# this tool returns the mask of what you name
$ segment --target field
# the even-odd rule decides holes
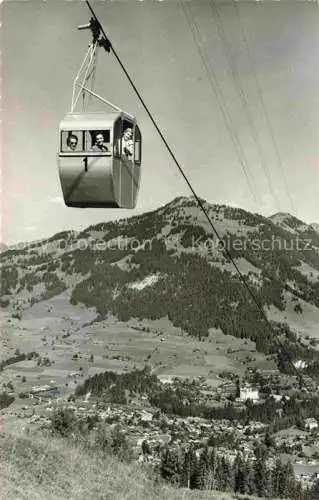
[[[0,383],[12,382],[16,392],[26,392],[36,385],[52,384],[58,387],[61,395],[72,392],[78,383],[87,376],[105,370],[128,371],[135,367],[143,367],[146,362],[150,364],[154,373],[164,380],[174,377],[191,378],[202,376],[214,387],[223,381],[218,377],[219,372],[228,371],[243,375],[247,367],[261,366],[265,369],[275,369],[274,363],[266,360],[264,355],[257,353],[253,342],[225,335],[220,331],[212,330],[209,337],[202,342],[184,334],[165,318],[155,321],[139,321],[133,318],[127,323],[120,322],[112,316],[106,320],[94,323],[95,313],[69,304],[67,295],[62,295],[35,305],[24,313],[21,320],[12,318],[10,314],[2,315],[2,343],[6,348],[0,358],[5,359],[14,355],[16,348],[22,353],[35,351],[43,358],[49,358],[49,365],[39,367],[37,359],[27,360],[7,366],[0,376]]]
[[[315,306],[301,299],[298,299],[302,309],[302,314],[295,313],[294,308],[297,302],[292,300],[291,294],[285,292],[284,297],[286,301],[285,311],[280,311],[273,306],[271,306],[267,313],[268,318],[275,321],[288,323],[292,331],[303,337],[309,336],[319,340],[319,309]]]

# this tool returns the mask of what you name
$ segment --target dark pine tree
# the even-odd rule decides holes
[[[210,459],[208,451],[208,447],[205,447],[202,451],[200,455],[199,462],[199,485],[201,490],[208,489],[209,489],[210,485],[209,484],[209,480],[210,474],[209,476],[210,468]]]
[[[197,460],[195,452],[193,448],[192,447],[187,450],[184,453],[182,468],[181,477],[181,486],[190,489],[191,487],[191,481],[197,468]]]
[[[255,494],[256,490],[255,480],[254,473],[254,466],[251,460],[247,459],[246,459],[244,463],[244,473],[245,479],[244,483],[245,489],[244,494],[248,494],[251,495]]]
[[[311,500],[318,500],[319,496],[319,481],[318,479],[312,488],[310,492],[310,496]]]
[[[266,454],[265,450],[263,446],[257,445],[255,449],[255,456],[256,460],[254,466],[254,473],[256,492],[258,496],[266,496],[268,487],[267,469],[266,462]]]
[[[182,473],[182,469],[178,453],[174,450],[169,450],[171,449],[167,448],[163,452],[161,458],[160,469],[160,473],[163,478],[173,484],[179,484]]]
[[[210,454],[209,466],[210,468],[210,487],[212,490],[217,489],[217,470],[218,460],[215,447],[213,448]]]
[[[283,466],[283,496],[287,498],[293,498],[293,495],[295,491],[296,484],[293,467],[290,461]]]
[[[219,458],[218,456],[217,465],[217,489],[220,489],[222,491],[228,491],[233,490],[234,480],[233,482],[233,477],[232,468],[228,460],[224,457]]]
[[[280,459],[278,458],[272,470],[271,477],[272,475],[272,488],[274,496],[277,497],[280,495],[281,484],[282,478],[282,465]]]
[[[238,492],[243,494],[246,493],[246,487],[245,466],[244,461],[242,455],[238,452],[235,459],[233,468],[234,472],[234,490],[236,493]]]

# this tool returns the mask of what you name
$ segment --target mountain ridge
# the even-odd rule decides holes
[[[39,244],[56,239],[63,236],[72,234],[75,235],[79,235],[91,229],[113,223],[120,225],[128,221],[133,221],[147,214],[151,214],[160,213],[168,209],[180,206],[189,206],[193,205],[198,208],[199,213],[200,209],[194,196],[180,196],[173,199],[173,200],[158,208],[136,215],[126,218],[119,219],[115,221],[101,222],[90,225],[84,229],[76,230],[72,229],[59,231],[51,236],[47,237],[38,238],[34,240],[17,242],[9,244],[5,243],[0,243],[0,253],[9,250],[17,250],[38,245]],[[217,213],[221,213],[226,209],[235,213],[239,211],[240,213],[245,214],[255,215],[260,218],[271,221],[274,224],[281,227],[281,220],[285,222],[283,228],[288,228],[292,229],[293,225],[298,225],[305,229],[319,233],[319,223],[312,223],[308,224],[287,212],[278,212],[269,216],[263,216],[256,213],[252,213],[244,209],[224,204],[216,204],[208,203],[205,199],[199,198],[204,207],[213,208]]]
[[[219,328],[225,333],[255,341],[258,350],[271,354],[277,353],[273,336],[241,281],[228,255],[229,251],[259,303],[268,315],[270,306],[283,314],[288,306],[290,314],[303,319],[301,301],[314,309],[314,317],[319,317],[319,236],[312,228],[291,216],[289,229],[283,227],[283,219],[275,216],[269,218],[225,205],[213,205],[201,200],[220,237],[219,242],[193,197],[178,197],[162,207],[130,218],[91,225],[81,231],[64,231],[32,244],[26,249],[10,249],[0,255],[3,268],[2,304],[17,312],[29,308],[35,303],[58,295],[66,290],[70,290],[72,304],[82,303],[87,307],[95,308],[101,318],[110,313],[125,321],[132,317],[156,319],[167,316],[174,325],[197,337],[207,336],[210,328]],[[298,339],[309,335],[309,325],[299,320],[299,328],[289,328],[290,317],[285,321],[273,322],[273,328],[286,344],[293,340],[293,358],[309,355]],[[310,358],[314,359],[316,353],[312,352]]]

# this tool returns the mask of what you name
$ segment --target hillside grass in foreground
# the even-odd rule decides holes
[[[0,437],[0,500],[105,500],[149,500],[162,499],[169,500],[182,499],[186,500],[190,499],[229,500],[237,498],[253,498],[250,497],[219,492],[177,489],[162,483],[155,484],[139,464],[126,464],[111,456],[106,458],[96,453],[92,454],[82,445],[75,445],[64,439],[53,438],[36,435],[6,436]]]

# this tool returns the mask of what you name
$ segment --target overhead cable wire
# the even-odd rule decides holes
[[[90,87],[92,91],[94,88],[95,80],[96,76],[96,72],[98,56],[99,51],[97,50],[96,49],[94,60],[92,71],[89,77],[91,77],[91,80]],[[88,99],[88,103],[90,103],[92,101],[92,97],[94,97],[90,94]]]
[[[257,206],[259,202],[256,197],[254,188],[248,170],[247,161],[239,139],[234,129],[230,115],[222,93],[219,87],[216,75],[214,71],[207,62],[207,55],[203,47],[203,43],[201,37],[198,27],[194,19],[192,20],[188,11],[182,0],[180,0],[180,4],[183,10],[194,39],[195,43],[204,67],[206,71],[211,87],[214,92],[215,96],[221,112],[224,118],[226,126],[236,151],[245,176],[254,200]]]
[[[119,63],[123,71],[135,92],[142,105],[153,124],[159,134],[178,169],[188,186],[217,238],[221,242],[222,240],[218,233],[201,200],[196,193],[173,152],[168,144],[161,131],[138,90],[113,46],[107,37],[103,28],[93,10],[88,0],[85,0],[95,20],[98,24],[103,35],[107,41],[110,49]],[[262,307],[259,303],[250,287],[247,283],[244,277],[233,258],[226,246],[225,248],[226,254],[233,264],[246,289],[259,310],[265,322],[272,334],[274,339],[281,348],[283,353],[287,354],[287,360],[299,381],[300,386],[303,385],[308,392],[308,389],[306,384],[302,375],[294,365],[290,354],[278,337],[266,315]]]
[[[289,187],[282,161],[278,146],[277,145],[267,109],[263,95],[257,72],[256,71],[254,60],[250,47],[249,43],[248,38],[245,33],[244,27],[242,21],[239,7],[236,1],[234,2],[236,10],[240,28],[243,40],[249,58],[250,64],[254,77],[256,84],[257,89],[260,100],[266,120],[269,131],[270,136],[276,155],[277,160],[284,182],[286,191],[293,214],[296,216],[297,212],[292,199]]]
[[[213,16],[218,29],[219,35],[229,64],[236,88],[239,94],[243,109],[249,124],[251,134],[260,158],[262,167],[268,184],[269,190],[276,203],[278,212],[280,209],[280,205],[277,198],[272,181],[267,161],[265,157],[262,149],[257,131],[254,124],[247,99],[236,66],[227,38],[215,0],[209,0],[209,5],[212,11]]]

